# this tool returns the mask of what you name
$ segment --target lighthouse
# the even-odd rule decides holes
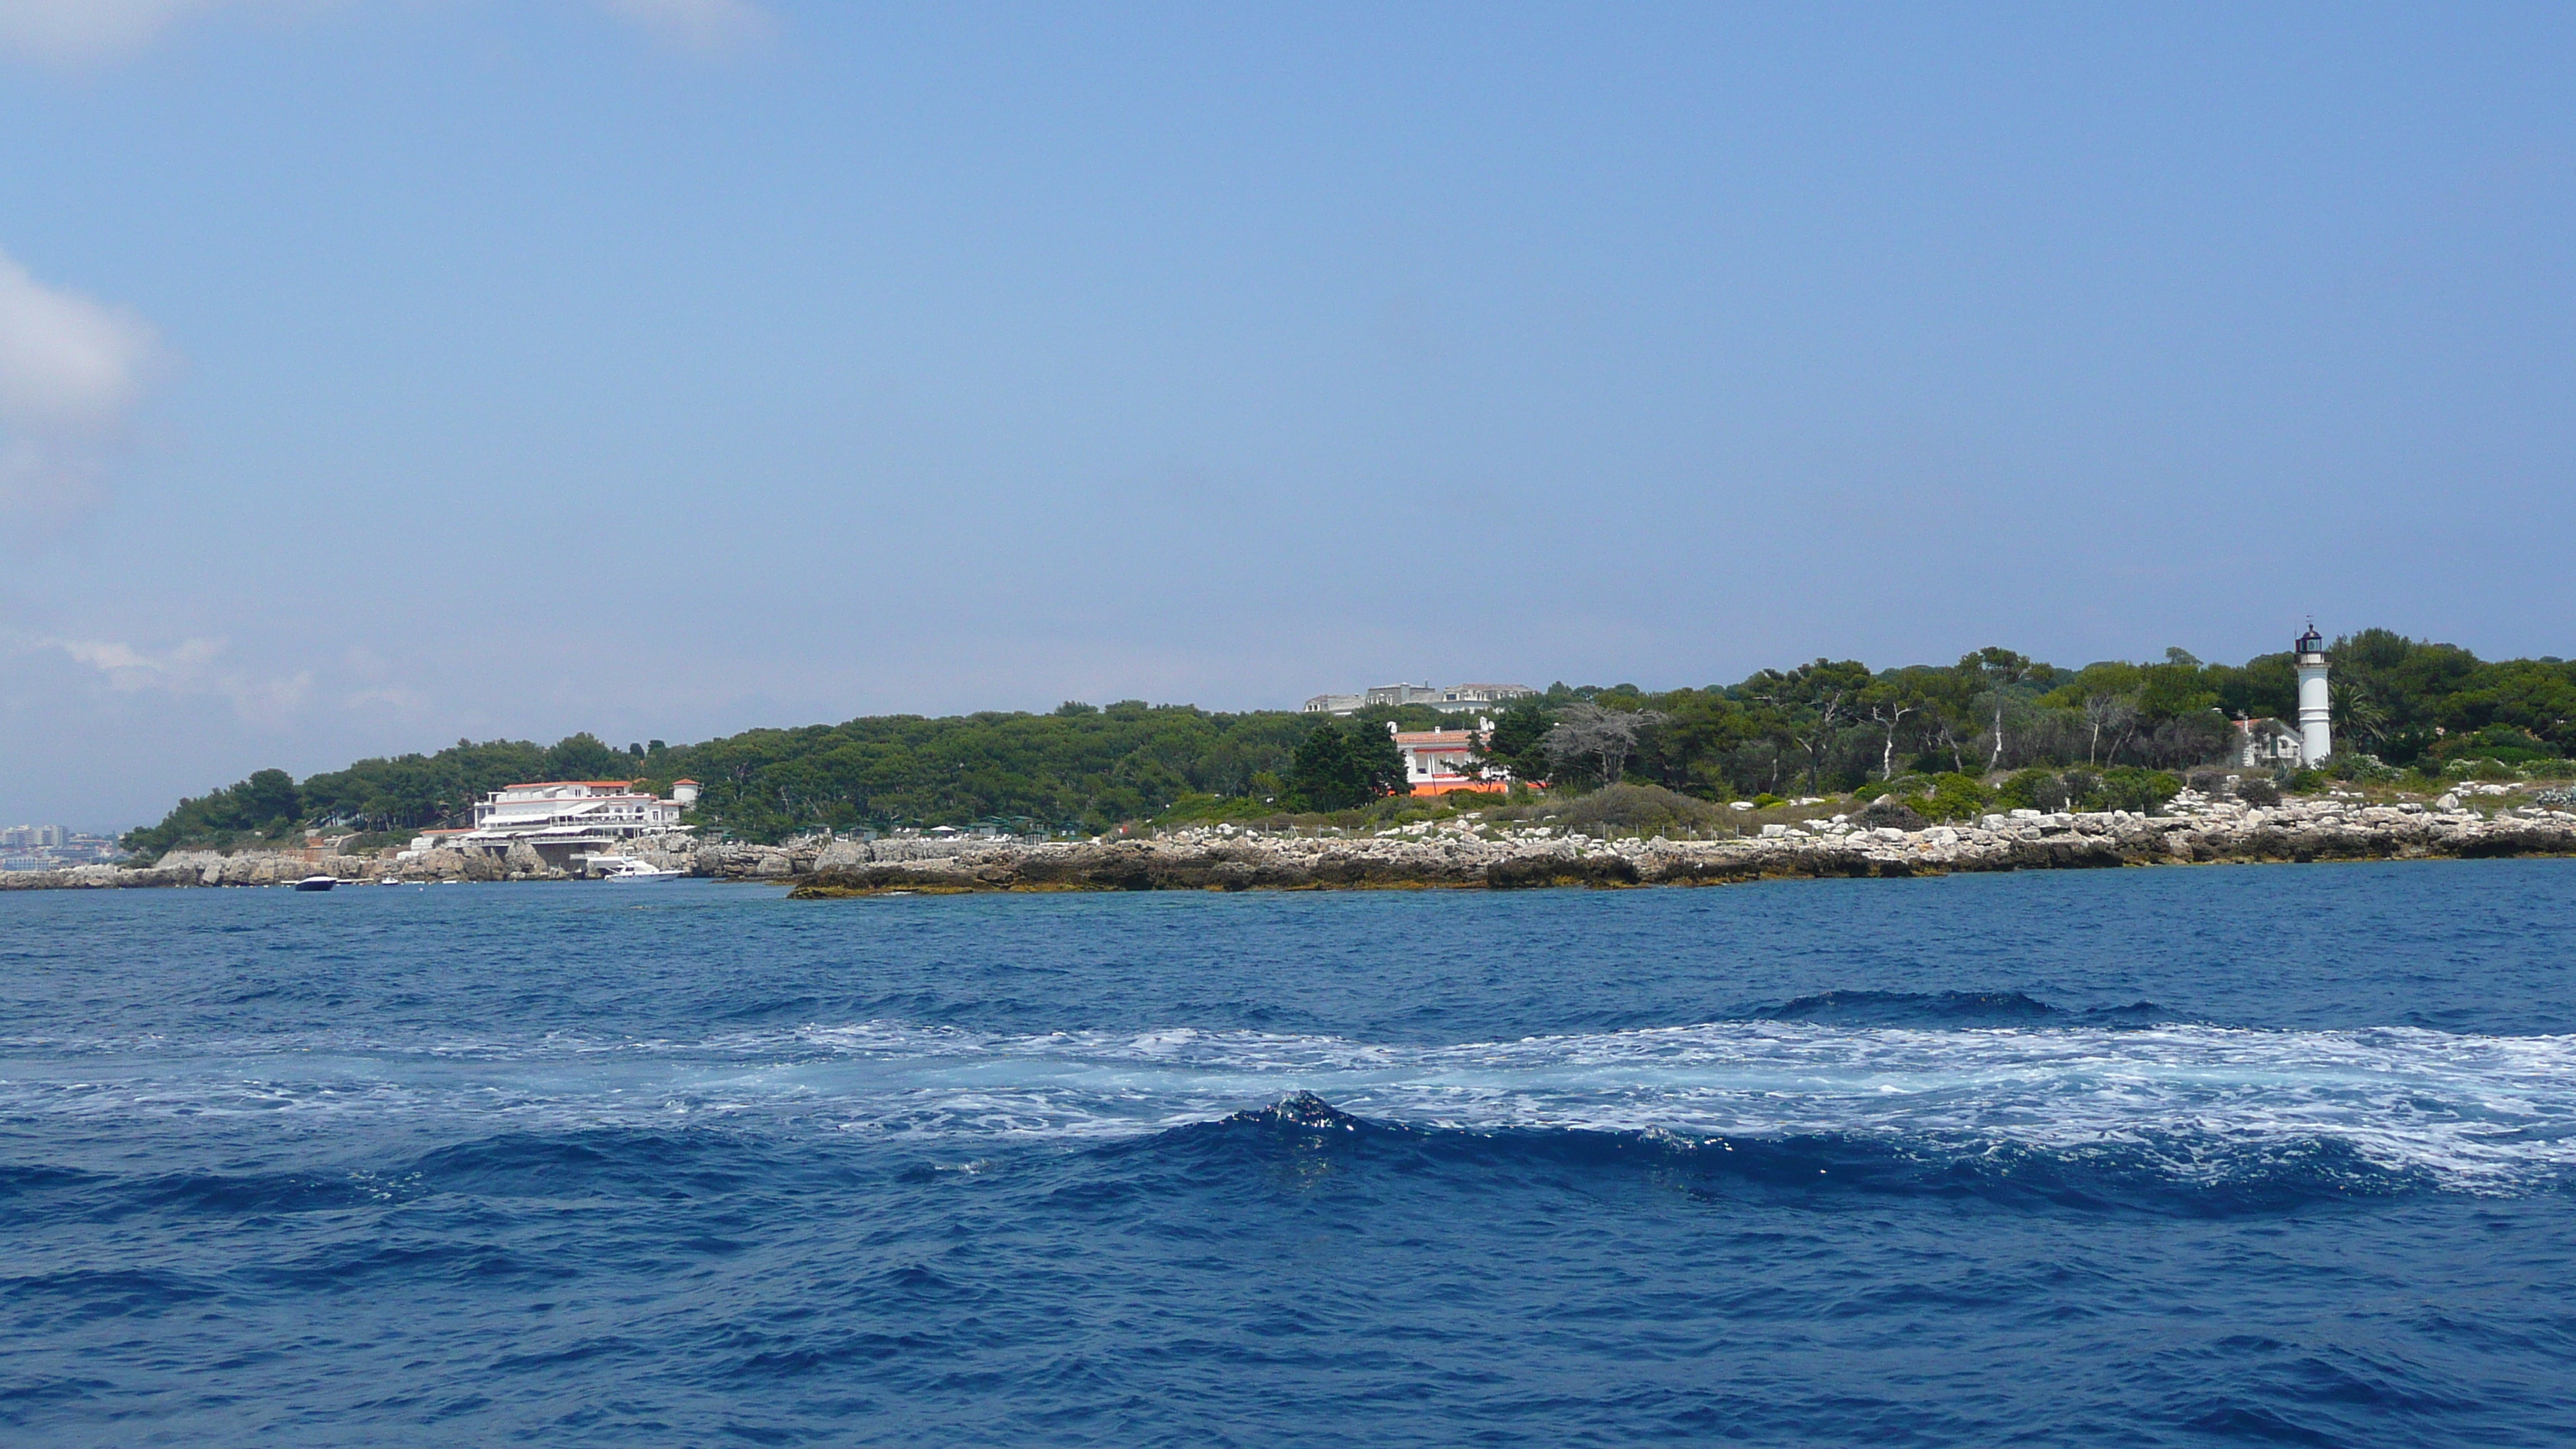
[[[2323,641],[2311,623],[2294,644],[2298,699],[2298,720],[2301,737],[2302,764],[2312,769],[2324,762],[2332,751],[2328,673],[2329,662]]]

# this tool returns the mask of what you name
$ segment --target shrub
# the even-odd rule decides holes
[[[2401,778],[2401,772],[2386,765],[2375,755],[2364,753],[2348,753],[2331,756],[2327,770],[2337,779],[2359,782],[2389,782]]]
[[[2329,779],[2321,770],[2302,769],[2290,772],[2278,781],[2281,791],[2292,794],[2311,794],[2326,787]]]
[[[2062,778],[2068,797],[2068,808],[2078,810],[2096,810],[2106,807],[2106,798],[2102,792],[2102,777],[2089,770],[2069,769]]]
[[[1194,792],[1182,794],[1164,811],[1154,817],[1151,823],[1157,825],[1215,824],[1222,822],[1268,822],[1283,818],[1287,814],[1276,805],[1247,797],[1224,797]]]
[[[2102,796],[2111,808],[2139,813],[2150,813],[2182,790],[2183,780],[2171,771],[2152,770],[2131,766],[2122,766],[2105,771],[2100,788]]]
[[[2045,769],[2033,767],[2021,770],[2003,782],[1995,791],[1995,803],[2011,809],[2035,809],[2052,812],[2063,808],[2067,799],[2066,786],[2057,774]]]
[[[2445,738],[2428,753],[2430,758],[2451,764],[2481,758],[2494,759],[2510,766],[2553,757],[2557,753],[2547,743],[2520,729],[2505,725],[2490,725],[2471,733],[2457,734]]]
[[[2009,808],[2035,808],[2032,804],[2032,794],[2044,782],[2054,778],[2052,772],[2036,767],[2021,769],[1994,787],[1996,803]]]
[[[1856,818],[1856,823],[1868,828],[1891,827],[1906,830],[1919,830],[1927,823],[1924,818],[1894,794],[1885,794],[1874,800]]]
[[[1786,803],[1783,798],[1770,793],[1765,792],[1756,795],[1751,802],[1759,809],[1769,809]]]
[[[2213,799],[2226,791],[2226,774],[2218,768],[2205,766],[2190,770],[2184,777],[2188,788]]]
[[[1676,828],[1703,829],[1716,825],[1728,816],[1724,808],[1657,786],[1622,783],[1587,794],[1559,808],[1559,822],[1568,829],[1588,831],[1608,827],[1653,834],[1668,832]]]
[[[1944,773],[1933,777],[1931,794],[1909,803],[1923,815],[1936,820],[1952,821],[1971,819],[1985,810],[1992,798],[1975,777],[1959,773]]]
[[[2240,781],[2236,788],[2236,796],[2248,805],[2266,808],[2276,806],[2280,803],[2282,796],[2279,786],[2271,779],[2257,776]]]

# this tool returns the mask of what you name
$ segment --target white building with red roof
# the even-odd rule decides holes
[[[1413,796],[1431,796],[1458,791],[1501,793],[1509,788],[1509,776],[1497,771],[1501,778],[1483,779],[1470,760],[1479,731],[1464,730],[1404,731],[1389,729],[1405,762],[1406,780]],[[1491,720],[1479,720],[1481,730],[1491,730]]]

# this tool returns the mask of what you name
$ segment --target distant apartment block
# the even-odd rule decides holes
[[[0,869],[27,870],[103,862],[120,858],[122,854],[112,838],[74,831],[59,825],[23,825],[0,829]]]
[[[1302,708],[1306,713],[1347,715],[1365,708],[1381,706],[1422,705],[1446,712],[1463,712],[1536,695],[1540,692],[1524,685],[1469,682],[1445,687],[1400,683],[1370,688],[1359,694],[1322,694],[1308,699]]]

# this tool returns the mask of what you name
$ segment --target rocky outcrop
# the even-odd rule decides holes
[[[147,867],[88,865],[49,871],[8,872],[0,875],[0,889],[82,889],[181,886],[284,886],[317,873],[354,881],[363,878],[373,863],[349,856],[324,855],[317,858],[294,852],[246,852],[229,856],[210,851],[172,852]]]
[[[776,845],[696,841],[682,834],[636,840],[623,854],[713,879],[791,883],[804,899],[894,892],[1607,887],[1723,883],[1787,877],[1889,877],[1961,871],[2062,869],[2186,863],[2576,855],[2576,811],[2513,803],[2486,815],[2446,795],[2432,807],[2333,798],[2293,800],[2265,809],[2186,793],[2161,814],[2015,812],[1964,825],[1906,829],[1842,817],[1766,825],[1752,837],[1600,840],[1540,826],[1490,826],[1474,816],[1363,835],[1279,836],[1215,827],[1143,838],[1044,843],[924,837],[861,841],[815,836]],[[102,866],[0,873],[0,889],[282,885],[320,871],[354,882],[566,879],[523,846],[504,856],[444,849],[367,859],[282,852],[173,852],[147,868]]]
[[[795,875],[797,896],[808,899],[895,892],[1091,890],[1528,887],[1705,884],[1800,876],[1900,876],[1957,871],[2093,868],[2151,864],[2576,854],[2576,813],[2521,808],[2495,815],[2338,801],[2296,801],[2267,810],[2185,796],[2167,814],[2014,812],[1967,825],[1904,830],[1829,819],[1767,828],[1758,836],[1713,840],[1598,840],[1546,831],[1481,829],[1471,820],[1356,837],[1256,837],[1224,828],[1184,831],[1149,839],[1038,844],[906,841],[833,843],[817,855],[815,869]]]

